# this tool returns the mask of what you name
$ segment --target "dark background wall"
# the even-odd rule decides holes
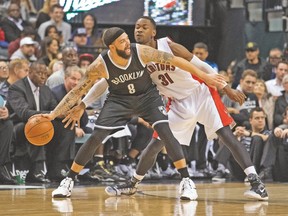
[[[269,49],[276,47],[283,49],[287,39],[287,33],[283,32],[267,32],[267,22],[265,19],[265,10],[263,14],[263,21],[257,22],[249,22],[246,8],[229,8],[231,0],[193,0],[193,12],[192,16],[193,22],[193,26],[180,26],[158,25],[157,37],[168,36],[175,41],[185,46],[187,49],[192,50],[193,46],[196,42],[205,42],[209,48],[209,60],[215,61],[218,65],[220,69],[226,69],[230,62],[235,59],[238,60],[244,58],[244,47],[247,42],[253,41],[259,44],[262,57],[267,57]],[[144,0],[121,0],[121,2],[116,2],[102,6],[92,10],[97,16],[100,28],[105,28],[113,26],[119,26],[125,29],[134,43],[133,36],[134,23],[139,17],[143,15],[144,7]],[[71,20],[74,27],[79,26],[81,22],[81,15]],[[43,1],[34,0],[35,4],[39,9],[42,5]]]

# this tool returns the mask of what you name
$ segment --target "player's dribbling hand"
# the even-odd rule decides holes
[[[70,124],[70,128],[72,131],[76,125],[76,123],[79,128],[80,126],[80,119],[83,114],[85,110],[85,104],[83,107],[83,103],[80,104],[74,107],[70,110],[66,116],[62,121],[64,123],[65,123],[64,127],[67,128]]]
[[[31,118],[38,117],[42,117],[46,118],[51,121],[55,119],[56,118],[53,113],[47,113],[43,114],[45,113],[39,113],[41,114],[36,114],[30,117],[29,120]]]

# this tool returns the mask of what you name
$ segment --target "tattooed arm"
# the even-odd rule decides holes
[[[57,106],[51,113],[43,117],[46,117],[52,120],[64,113],[67,113],[79,100],[93,85],[97,79],[102,78],[107,78],[108,76],[108,72],[107,72],[103,63],[102,57],[98,56],[98,57],[87,69],[85,76],[82,81],[69,92],[60,102]]]
[[[204,81],[208,85],[214,87],[219,87],[223,86],[224,80],[223,76],[218,74],[208,74],[202,71],[183,58],[175,56],[169,53],[157,50],[153,48],[143,45],[141,45],[137,44],[140,57],[143,62],[147,64],[149,62],[154,62],[166,64],[171,64],[198,77]]]

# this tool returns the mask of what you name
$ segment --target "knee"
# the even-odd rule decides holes
[[[158,152],[157,153],[161,151],[161,150],[164,146],[164,143],[162,141],[158,140],[154,140],[154,141],[150,143],[147,147],[147,151],[152,152],[156,152],[154,153]]]
[[[102,143],[107,136],[108,136],[110,132],[106,130],[100,129],[95,129],[89,138],[88,141],[89,142]]]

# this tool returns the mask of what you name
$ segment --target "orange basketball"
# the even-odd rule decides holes
[[[48,143],[52,140],[54,133],[54,129],[53,125],[50,120],[49,120],[46,118],[38,116],[37,116],[29,119],[25,126],[24,132],[27,139],[31,144],[38,146],[42,146]]]

